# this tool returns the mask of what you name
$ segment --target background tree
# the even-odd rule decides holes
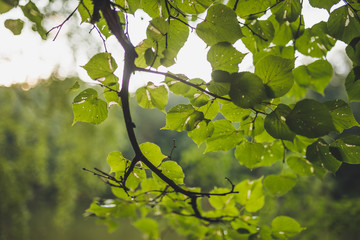
[[[98,1],[80,1],[79,5],[62,24],[51,29],[60,31],[62,27],[77,10],[83,21],[92,24],[107,38],[114,34],[124,51],[124,68],[121,83],[114,73],[117,68],[116,60],[108,52],[95,54],[84,67],[90,77],[104,88],[104,101],[94,88],[82,90],[73,101],[74,123],[81,121],[98,124],[106,120],[109,106],[120,105],[123,112],[126,130],[134,153],[126,155],[120,152],[111,152],[107,159],[111,169],[109,174],[100,169],[86,170],[100,177],[110,185],[117,199],[94,202],[86,212],[100,216],[112,229],[115,218],[130,217],[134,225],[151,238],[159,238],[159,225],[154,219],[170,225],[179,232],[191,238],[232,239],[286,239],[300,233],[304,228],[290,216],[276,216],[269,223],[260,211],[271,199],[283,196],[296,186],[299,176],[315,176],[323,178],[327,172],[337,172],[341,164],[359,164],[360,136],[356,134],[358,124],[353,115],[350,102],[359,101],[359,31],[359,3],[349,1],[335,9],[331,9],[338,1],[309,1],[312,6],[327,9],[330,13],[329,21],[317,23],[310,28],[305,28],[302,13],[303,0],[284,1],[266,0],[253,2],[247,1],[165,1]],[[196,144],[203,147],[205,152],[232,151],[240,164],[252,169],[275,165],[280,167],[235,183],[227,177],[228,186],[206,191],[184,184],[184,171],[174,159],[173,152],[177,146],[176,141],[167,153],[156,144],[148,142],[139,143],[134,130],[137,125],[131,114],[129,100],[129,82],[133,72],[145,72],[165,77],[163,83],[158,86],[150,82],[135,92],[139,106],[146,108],[157,108],[166,113],[166,123],[163,129],[178,131],[186,131]],[[206,57],[212,67],[211,79],[189,79],[184,75],[158,71],[159,66],[168,67],[175,64],[177,54],[188,38],[189,29],[195,30],[198,36],[210,47]],[[316,92],[322,93],[333,76],[333,68],[326,59],[326,55],[339,39],[347,44],[346,52],[353,63],[353,69],[344,83],[345,99],[327,99],[315,100]],[[134,14],[140,8],[152,18],[146,31],[147,38],[138,46],[134,47],[126,31],[132,27],[127,20],[128,14]],[[32,22],[41,36],[45,37],[41,14],[33,2],[21,6],[25,16]],[[253,56],[254,72],[238,72],[245,54],[235,48],[240,41]],[[168,91],[187,98],[189,102],[176,105],[165,111],[168,100]],[[315,58],[311,64],[295,67],[295,52]],[[2,12],[17,6],[17,2],[2,5]],[[20,23],[7,26],[15,31]],[[201,23],[190,22],[197,18]],[[79,87],[75,84],[72,91]]]

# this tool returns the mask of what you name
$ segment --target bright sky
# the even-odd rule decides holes
[[[14,83],[28,82],[33,85],[40,78],[47,79],[56,67],[59,74],[63,77],[73,74],[78,74],[82,80],[91,81],[84,70],[80,66],[85,65],[88,60],[86,54],[76,57],[75,63],[66,36],[66,31],[71,31],[65,24],[56,41],[51,41],[56,32],[52,33],[47,41],[43,41],[40,37],[32,32],[30,23],[25,23],[22,35],[15,36],[1,24],[0,25],[1,44],[0,53],[0,74],[1,72],[0,84],[8,86]],[[169,70],[175,73],[182,73],[191,78],[197,77],[206,80],[210,80],[211,67],[206,58],[207,49],[205,43],[197,37],[194,31],[190,36],[188,41],[178,55],[176,65]],[[131,17],[129,18],[131,22],[129,32],[131,39],[135,45],[145,38],[145,32],[149,18],[143,13],[137,11],[135,18]],[[320,21],[328,19],[329,15],[326,10],[311,8],[306,0],[303,12],[306,27],[310,27]],[[112,53],[119,66],[117,76],[121,77],[122,53],[119,46],[114,37],[110,37],[107,42],[108,51]],[[162,81],[163,77],[145,73],[138,73],[132,81],[131,89],[133,90],[149,81],[158,82]],[[338,43],[328,56],[330,61],[339,72],[348,71],[343,62],[336,60],[333,56],[339,51],[344,50],[344,44]],[[8,13],[0,15],[0,23],[2,23],[9,18],[16,19],[22,14],[20,9],[15,9]],[[251,55],[250,53],[240,65],[240,71],[253,71]],[[311,58],[305,57],[301,57],[297,59],[297,65],[312,62]],[[50,28],[59,24],[64,20],[62,18],[48,21],[50,25],[45,27]],[[102,42],[95,30],[91,35],[95,41]],[[240,44],[236,44],[237,49],[244,53],[249,52]],[[83,31],[87,32],[90,28],[84,24]],[[132,25],[137,25],[136,29],[131,28]],[[74,1],[75,6],[78,1]]]

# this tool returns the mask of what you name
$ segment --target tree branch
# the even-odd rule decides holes
[[[219,96],[204,89],[197,85],[187,81],[173,74],[169,73],[161,72],[148,69],[147,69],[136,67],[135,71],[139,71],[152,73],[161,75],[172,78],[197,89],[204,93],[209,95],[217,99],[223,99],[221,100],[231,101],[231,99]]]

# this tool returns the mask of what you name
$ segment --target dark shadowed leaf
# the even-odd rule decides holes
[[[291,108],[286,105],[282,104],[279,104],[275,110],[268,115],[267,115],[265,119],[264,126],[267,132],[273,137],[279,139],[287,140],[291,141],[295,138],[295,133],[291,131],[286,123],[286,118],[289,113],[290,113],[291,109]]]
[[[349,135],[338,139],[330,145],[330,152],[340,161],[352,164],[360,164],[360,136],[354,135]]]
[[[256,75],[252,73],[248,72],[239,72],[241,73],[232,74],[231,85],[229,95],[234,104],[240,107],[245,108],[251,108],[260,103],[266,98],[265,88],[261,79]]]
[[[323,136],[327,134],[332,131],[336,130],[332,120],[332,118],[328,108],[323,104],[311,99],[305,99],[298,102],[293,109],[286,118],[286,123],[293,132],[300,135],[305,136],[309,138],[314,138]]]

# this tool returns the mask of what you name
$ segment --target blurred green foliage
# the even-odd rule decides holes
[[[90,169],[94,167],[109,171],[105,160],[109,151],[121,151],[129,158],[130,149],[126,140],[122,123],[122,115],[119,107],[109,109],[109,120],[97,126],[81,123],[72,126],[71,100],[74,96],[69,90],[78,79],[72,78],[61,81],[54,76],[50,79],[42,82],[28,91],[24,85],[0,88],[0,197],[0,239],[97,239],[106,237],[108,239],[142,239],[142,235],[125,219],[118,221],[120,228],[110,235],[106,231],[106,227],[94,224],[95,219],[83,218],[82,214],[92,200],[92,196],[111,197],[109,189],[96,177],[83,171],[84,167]],[[336,175],[327,175],[323,181],[313,176],[300,178],[296,186],[285,197],[266,199],[269,203],[259,213],[264,221],[271,221],[275,216],[284,215],[297,219],[301,225],[308,228],[294,239],[356,239],[360,220],[360,189],[353,184],[359,181],[360,167],[344,163]],[[263,175],[278,173],[284,166],[278,162],[270,168],[257,168],[252,171],[239,165],[231,152],[209,152],[204,154],[204,145],[199,147],[189,139],[185,133],[163,130],[159,129],[165,125],[165,115],[160,111],[140,108],[134,105],[134,119],[137,124],[136,129],[140,141],[145,142],[151,139],[163,149],[164,154],[169,155],[172,151],[172,159],[176,161],[181,159],[180,163],[186,174],[185,183],[190,186],[200,186],[207,191],[214,187],[225,187],[229,184],[224,177],[228,177],[236,183],[249,178],[256,179]],[[160,239],[173,239],[176,235],[172,229],[162,229]],[[171,96],[168,108],[180,102],[178,97]],[[85,84],[80,83],[80,88],[85,88]]]

